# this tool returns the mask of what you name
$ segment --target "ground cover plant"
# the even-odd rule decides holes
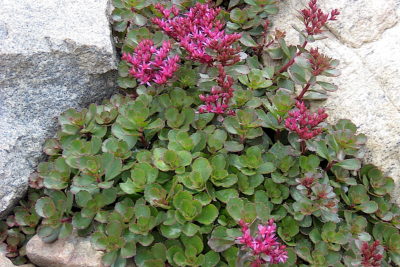
[[[43,148],[49,159],[39,165],[37,173],[31,176],[29,195],[0,226],[0,240],[6,244],[9,257],[17,264],[26,262],[24,247],[28,239],[36,233],[46,242],[68,237],[75,228],[81,236],[90,236],[94,247],[104,252],[103,262],[107,266],[125,266],[128,258],[134,258],[136,266],[400,266],[400,209],[389,197],[395,183],[374,166],[362,163],[365,136],[357,133],[356,125],[347,120],[340,120],[334,125],[326,124],[327,114],[323,109],[311,109],[310,102],[324,100],[329,92],[337,88],[325,78],[337,76],[337,61],[308,46],[322,37],[325,23],[333,23],[341,16],[338,10],[322,11],[315,0],[311,0],[298,15],[305,25],[299,30],[300,42],[297,46],[285,44],[285,32],[274,29],[268,17],[278,11],[274,0],[180,1],[114,0],[113,25],[117,47],[121,54],[118,85],[126,90],[124,95],[116,95],[101,105],[92,104],[87,109],[66,111],[59,117],[60,129],[55,138],[48,140]]]

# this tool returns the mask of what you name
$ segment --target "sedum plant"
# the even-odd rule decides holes
[[[116,95],[100,105],[93,104],[82,110],[68,110],[59,117],[60,131],[43,146],[48,159],[39,165],[37,175],[31,178],[32,193],[0,227],[0,240],[6,243],[9,257],[16,263],[25,263],[23,245],[36,232],[46,243],[67,237],[75,230],[82,236],[90,236],[94,247],[104,252],[103,261],[105,266],[125,266],[130,258],[139,266],[392,266],[400,265],[400,209],[389,197],[395,183],[374,166],[362,164],[365,138],[349,120],[341,120],[332,125],[325,122],[327,115],[323,109],[315,110],[309,104],[327,98],[327,92],[337,89],[325,77],[338,76],[336,61],[307,46],[322,37],[325,23],[335,21],[340,11],[323,12],[313,0],[299,13],[305,27],[298,30],[301,42],[298,46],[285,44],[285,33],[278,29],[272,30],[268,16],[277,12],[275,0],[181,1],[114,0],[113,25],[117,47],[121,53],[118,84],[127,91],[125,95]]]

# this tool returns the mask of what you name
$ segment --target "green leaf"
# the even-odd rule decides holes
[[[398,233],[391,235],[388,241],[388,245],[387,245],[390,251],[394,253],[398,254],[397,257],[399,261],[400,253],[400,234]]]
[[[273,163],[271,162],[267,162],[263,163],[260,167],[259,166],[258,173],[262,174],[266,174],[274,172],[276,169]]]
[[[226,250],[236,243],[234,238],[227,235],[227,228],[221,226],[217,226],[213,231],[210,238],[209,239],[207,244],[211,247],[210,248],[216,252],[221,252]]]
[[[317,84],[321,86],[321,87],[327,91],[328,91],[332,92],[337,90],[339,88],[335,85],[327,82],[318,81]]]
[[[359,204],[361,205],[356,206],[356,208],[366,213],[370,214],[376,212],[378,210],[378,206],[376,202],[372,201],[368,201],[366,202]]]
[[[153,206],[157,206],[165,208],[169,208],[168,204],[166,200],[167,192],[161,185],[154,183],[155,184],[150,184],[146,185],[144,193],[144,196],[147,202],[148,202]]]
[[[334,165],[334,166],[338,166],[348,170],[359,170],[361,167],[361,163],[359,159],[352,158],[354,159],[347,159],[342,161],[335,164]]]
[[[219,213],[217,208],[212,204],[206,205],[208,206],[203,207],[201,213],[194,219],[197,221],[203,224],[208,225],[214,222],[216,218],[217,218]]]
[[[170,239],[174,239],[178,238],[181,234],[181,227],[177,224],[173,225],[161,225],[160,228],[161,234],[165,237]]]
[[[232,188],[228,189],[225,189],[217,191],[216,192],[216,196],[218,200],[224,203],[226,203],[231,199],[240,197],[239,196],[239,194],[237,190]]]
[[[78,229],[85,229],[89,226],[92,221],[92,218],[87,218],[83,217],[81,212],[76,212],[74,216],[72,222],[73,226]]]
[[[119,139],[123,140],[127,143],[129,148],[130,148],[134,147],[138,139],[137,134],[124,129],[123,128],[121,125],[117,124],[113,124],[112,128],[111,129],[113,135]]]
[[[245,11],[238,8],[234,8],[234,9],[230,11],[230,18],[233,22],[241,24],[245,22],[247,19],[247,15]]]
[[[207,142],[210,148],[214,149],[212,150],[217,150],[221,149],[224,145],[225,141],[227,138],[227,134],[225,131],[218,129],[216,130],[215,130],[213,134],[209,136]]]
[[[229,3],[228,8],[229,10],[233,8],[235,6],[239,4],[240,0],[230,0]]]
[[[118,9],[121,8],[121,9],[126,7],[125,6],[125,5],[123,1],[121,0],[113,0],[113,2],[112,2],[114,7]]]
[[[127,242],[123,248],[121,248],[120,256],[123,258],[130,258],[136,255],[136,243],[131,241],[132,242]]]
[[[104,265],[105,264],[109,266],[110,266],[116,261],[118,256],[117,251],[106,252],[102,257],[102,261]]]
[[[46,218],[48,218],[55,215],[57,211],[56,208],[56,207],[52,199],[48,197],[45,197],[41,198],[36,202],[35,207],[36,213],[40,216]]]
[[[326,159],[330,162],[331,161],[331,157],[327,146],[325,142],[321,140],[322,141],[317,141],[313,143],[313,146],[315,146],[315,150],[312,151],[316,151],[318,155],[325,159]]]
[[[282,220],[279,228],[278,229],[278,234],[285,240],[289,241],[295,236],[299,233],[299,227],[298,222],[291,217],[292,216],[287,216]]]
[[[154,257],[154,258],[162,260],[163,262],[166,261],[166,257],[167,249],[165,245],[161,243],[157,243],[153,245],[151,249],[151,252]]]
[[[136,79],[135,79],[131,77],[118,77],[117,79],[117,83],[119,87],[126,89],[131,88],[135,88],[137,84]]]
[[[303,170],[307,172],[311,172],[315,170],[319,165],[320,164],[320,160],[318,156],[314,155],[311,155],[307,156],[300,156],[300,166]]]
[[[129,220],[133,217],[134,213],[133,201],[131,199],[127,198],[124,199],[116,204],[115,207],[115,211],[116,211],[121,215],[122,215],[125,220]]]
[[[105,170],[105,180],[108,181],[114,178],[120,174],[122,170],[122,160],[115,157],[110,153],[104,153],[102,156],[102,165]]]
[[[320,92],[308,92],[303,98],[303,99],[308,100],[317,100],[315,101],[325,100],[329,97],[328,96],[326,93]]]
[[[187,236],[194,236],[198,231],[199,233],[200,227],[197,225],[189,222],[185,224],[182,228],[182,232]]]
[[[244,45],[248,47],[257,47],[258,45],[251,36],[247,32],[243,32],[241,37],[239,41]]]
[[[208,193],[204,191],[200,193],[195,195],[194,198],[195,199],[199,201],[203,206],[208,205],[212,200],[211,196]]]
[[[210,251],[205,254],[205,260],[203,264],[202,263],[202,267],[212,267],[216,266],[219,263],[220,259],[219,253],[217,253],[213,251]]]
[[[244,204],[242,199],[236,198],[232,198],[228,201],[226,209],[231,217],[237,221],[241,220],[242,218],[242,211],[244,208]]]
[[[244,145],[236,141],[227,141],[226,143],[225,141],[224,148],[229,152],[238,152],[243,150],[244,149]]]
[[[200,173],[204,181],[208,179],[210,176],[212,172],[212,168],[208,160],[204,158],[197,158],[192,164],[192,168],[194,172],[196,172]]]
[[[202,252],[204,248],[203,242],[201,238],[198,236],[189,237],[182,235],[181,238],[181,240],[187,250],[193,248],[194,250],[194,256]]]
[[[135,46],[142,40],[151,38],[151,35],[149,30],[145,27],[141,27],[130,31],[127,35],[127,38],[126,43]]]
[[[48,226],[41,225],[38,229],[38,236],[46,243],[51,243],[55,241],[58,238],[60,230],[60,227],[56,228],[55,228]]]
[[[116,220],[110,220],[106,226],[106,232],[108,236],[116,237],[120,237],[122,233],[123,227],[121,226],[123,226],[121,222]]]
[[[133,20],[136,25],[139,26],[144,26],[147,22],[147,18],[144,16],[137,13],[135,13],[134,16],[134,20]]]
[[[73,228],[72,224],[68,223],[63,223],[60,230],[59,237],[60,239],[64,239],[70,237],[71,233],[72,235]]]

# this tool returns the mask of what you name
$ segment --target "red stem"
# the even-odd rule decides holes
[[[306,144],[304,140],[303,139],[300,143],[301,150],[301,154],[304,155],[307,149],[306,148]]]
[[[278,129],[275,133],[275,141],[279,141],[281,137],[281,130]]]
[[[304,41],[303,45],[300,47],[303,48],[299,50],[292,59],[287,62],[278,72],[279,73],[285,72],[288,68],[294,64],[295,58],[303,53],[302,50],[303,49],[305,48],[308,43],[308,41]]]
[[[267,31],[264,31],[263,36],[262,44],[255,48],[258,58],[260,59],[262,55],[262,50],[263,52],[264,48],[267,48],[274,43],[275,40],[274,39],[267,43],[266,44],[267,38]]]
[[[72,218],[64,218],[59,221],[62,223],[71,222],[72,220]]]
[[[148,147],[148,143],[145,138],[143,134],[144,133],[141,133],[140,138],[141,142],[144,147]]]
[[[324,171],[327,172],[332,168],[333,164],[337,163],[335,162],[337,161],[331,161],[333,162],[329,162],[325,168]]]
[[[274,43],[275,40],[272,40],[263,47],[267,48]]]
[[[297,100],[301,101],[305,93],[307,92],[311,85],[310,82],[308,82],[305,87],[304,87],[299,95],[299,96],[296,97]]]

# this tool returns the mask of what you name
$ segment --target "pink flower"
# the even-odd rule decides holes
[[[232,110],[229,110],[229,102],[233,95],[234,89],[232,88],[233,82],[233,78],[227,75],[222,65],[218,65],[219,75],[217,79],[218,87],[213,87],[211,90],[211,94],[207,95],[199,95],[200,100],[206,104],[199,106],[199,113],[209,113],[222,114],[233,115],[236,113]]]
[[[288,257],[287,255],[286,246],[279,243],[275,234],[277,229],[276,225],[272,219],[270,219],[267,225],[258,225],[258,231],[255,237],[251,236],[248,224],[241,220],[239,224],[241,227],[242,232],[242,236],[238,237],[236,240],[238,243],[244,245],[244,249],[248,249],[251,253],[254,258],[253,263],[252,261],[251,266],[260,266],[267,263],[274,264],[282,263],[286,262]]]
[[[325,13],[319,8],[317,4],[317,0],[310,0],[308,6],[308,8],[301,10],[301,15],[303,16],[303,20],[306,27],[307,34],[310,35],[314,35],[319,34],[323,32],[322,27],[329,21],[333,21],[337,19],[337,16],[341,13],[336,9],[333,10],[329,13]]]
[[[383,248],[378,240],[376,240],[370,245],[366,242],[363,243],[361,247],[361,251],[362,261],[361,263],[363,267],[377,267],[381,266],[381,261],[383,258]]]
[[[304,103],[304,102],[297,101],[296,105],[297,109],[289,111],[289,116],[285,122],[285,127],[289,130],[297,133],[301,139],[306,140],[310,139],[318,135],[322,132],[322,128],[317,128],[318,125],[325,120],[328,116],[323,109],[319,109],[317,113],[310,113]]]
[[[169,18],[172,13],[175,17],[176,16],[179,14],[179,10],[176,6],[172,6],[172,8],[170,9],[166,9],[161,3],[157,3],[156,5],[155,3],[155,8],[159,10],[162,14],[164,18]]]
[[[220,8],[212,8],[207,4],[203,4],[197,3],[194,7],[190,8],[185,14],[178,16],[178,10],[174,6],[170,9],[166,9],[158,3],[155,7],[163,14],[163,18],[153,18],[152,21],[156,24],[169,36],[178,42],[189,54],[189,58],[200,62],[204,64],[211,64],[216,61],[225,66],[234,64],[240,60],[238,53],[240,49],[232,47],[233,43],[240,39],[241,35],[236,33],[234,34],[226,34],[224,30],[224,25],[216,18],[220,12]],[[207,53],[207,49],[214,50],[213,56]],[[175,15],[170,18],[171,14]]]
[[[154,82],[158,84],[164,84],[172,77],[179,67],[178,63],[180,59],[178,55],[168,57],[171,47],[171,43],[165,40],[160,48],[156,48],[152,40],[145,39],[141,41],[135,49],[133,54],[123,53],[122,59],[129,63],[132,66],[128,73],[139,80],[141,84],[146,84],[150,85],[150,82]]]
[[[331,58],[328,57],[320,53],[319,54],[318,48],[311,48],[309,61],[311,65],[312,73],[315,77],[319,75],[323,72],[327,70],[332,69],[331,64]]]

